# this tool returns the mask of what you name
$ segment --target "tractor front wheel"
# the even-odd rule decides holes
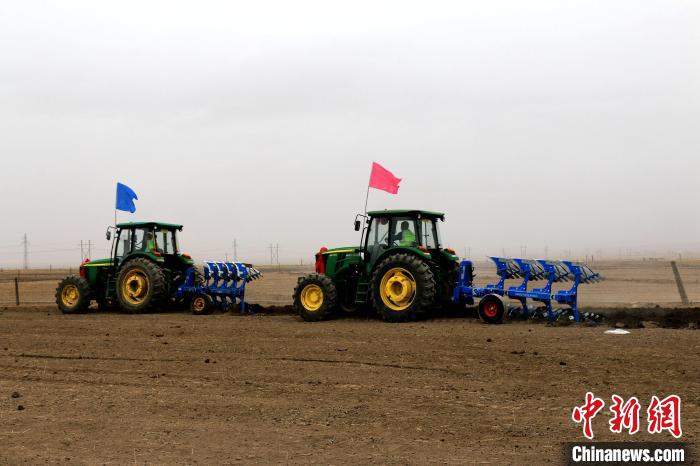
[[[314,273],[305,277],[301,277],[294,291],[293,298],[294,308],[303,320],[308,321],[317,321],[329,319],[336,309],[337,295],[337,291],[335,285],[331,279],[324,275]]]
[[[117,279],[117,295],[121,308],[130,313],[141,313],[157,305],[163,301],[166,293],[166,283],[164,274],[160,267],[148,259],[142,258],[136,258],[127,262],[121,267]]]
[[[88,281],[82,277],[74,276],[69,276],[62,280],[57,287],[55,296],[58,307],[65,314],[74,314],[84,312],[90,306],[90,287]]]
[[[385,321],[392,322],[402,322],[415,320],[427,313],[435,305],[436,291],[436,285],[434,276],[428,264],[423,260],[411,254],[399,253],[390,256],[383,260],[375,269],[372,275],[371,287],[372,291],[372,301],[375,308]]]

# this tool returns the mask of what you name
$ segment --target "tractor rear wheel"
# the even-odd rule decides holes
[[[148,259],[142,258],[135,258],[127,262],[121,267],[117,279],[117,295],[121,308],[130,313],[138,313],[143,312],[161,303],[165,297],[166,291],[166,283],[164,274],[160,267]]]
[[[478,310],[479,317],[486,323],[491,324],[499,324],[503,322],[506,306],[505,300],[501,296],[494,294],[489,294],[481,299],[479,303]]]
[[[58,307],[65,314],[71,314],[82,313],[89,307],[91,298],[90,285],[86,279],[78,276],[68,276],[60,282],[56,290],[55,296]]]
[[[388,256],[374,270],[371,281],[372,299],[374,307],[384,320],[390,322],[402,322],[415,320],[428,312],[435,305],[436,291],[436,283],[434,275],[426,261],[410,254],[401,253]]]
[[[337,296],[337,292],[336,287],[332,280],[324,275],[314,273],[305,277],[301,277],[294,291],[293,298],[294,308],[303,320],[308,321],[317,321],[329,319],[336,310]]]

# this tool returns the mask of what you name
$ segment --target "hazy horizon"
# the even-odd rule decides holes
[[[4,221],[0,236],[0,268],[22,266],[22,235],[28,234],[31,267],[78,265],[81,240],[93,242],[93,258],[108,256],[104,228],[113,223],[116,181],[129,185],[139,195],[136,214],[119,212],[119,221],[158,220],[184,224],[181,246],[197,260],[232,258],[235,238],[239,260],[269,264],[269,244],[279,244],[280,263],[310,262],[318,248],[356,244],[360,238],[353,228],[355,214],[362,211],[371,162],[378,161],[402,180],[398,196],[372,190],[368,208],[419,208],[446,212],[442,242],[477,259],[489,254],[519,256],[524,245],[529,257],[556,257],[594,255],[613,258],[630,253],[647,256],[700,255],[700,188],[695,184],[700,171],[700,5],[691,1],[449,2],[357,2],[341,5],[328,2],[64,2],[53,4],[29,1],[6,4],[0,17],[0,212]]]

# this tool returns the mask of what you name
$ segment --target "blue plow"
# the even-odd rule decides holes
[[[476,299],[480,299],[490,295],[494,295],[519,301],[522,307],[510,307],[509,315],[521,314],[525,318],[545,316],[552,322],[568,312],[577,323],[582,319],[578,309],[578,288],[580,284],[600,282],[602,278],[600,274],[592,271],[587,265],[570,261],[559,261],[490,257],[495,264],[499,282],[480,287],[474,285],[474,270],[472,261],[465,260],[460,263],[459,276],[452,298],[454,303],[474,305]],[[553,283],[572,282],[571,288],[552,292]],[[546,282],[543,287],[528,289],[529,283],[539,281]],[[528,300],[543,304],[537,309],[531,308],[528,304]],[[520,284],[513,286],[506,286],[506,280],[520,280]],[[553,303],[564,305],[569,308],[553,309]]]
[[[207,295],[211,300],[212,304],[222,310],[226,311],[238,302],[241,313],[246,313],[245,294],[246,284],[261,277],[263,273],[249,265],[238,262],[218,262],[206,261],[203,267],[203,276],[197,273],[195,267],[189,268],[186,272],[185,282],[177,288],[176,298],[194,297],[200,295]]]

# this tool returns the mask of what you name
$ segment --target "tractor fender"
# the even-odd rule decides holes
[[[387,257],[391,255],[398,254],[409,254],[414,256],[430,264],[432,260],[430,254],[418,251],[414,248],[395,246],[388,249],[378,256],[373,262],[372,272],[378,264],[379,264]]]
[[[163,265],[164,260],[160,260],[156,259],[150,254],[143,252],[136,252],[130,254],[121,260],[119,264],[119,269],[125,264],[134,259],[139,258],[143,258],[148,260],[159,266]]]

